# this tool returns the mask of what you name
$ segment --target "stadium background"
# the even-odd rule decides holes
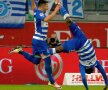
[[[9,56],[8,51],[13,47],[22,44],[28,48],[23,48],[27,51],[30,52],[32,51],[31,46],[31,42],[32,36],[34,32],[34,28],[33,17],[30,13],[29,11],[31,10],[30,4],[30,0],[25,0],[27,1],[26,6],[26,21],[24,27],[25,28],[0,28],[0,49],[1,53],[0,58],[0,78],[1,76],[0,84],[19,84],[23,85],[28,84],[46,84],[49,82],[41,80],[36,74],[36,72],[33,64],[24,59],[22,56],[16,54],[10,55]],[[102,64],[107,73],[108,71],[108,26],[108,0],[83,0],[84,18],[73,18],[79,25],[83,30],[86,35],[91,41],[93,44],[96,50],[97,56],[99,60]],[[69,79],[71,80],[70,83],[71,84],[76,83],[78,86],[78,83],[81,84],[81,79],[79,75],[78,58],[76,54],[76,53],[65,54],[61,53],[60,55],[63,61],[63,68],[61,73],[57,80],[57,81],[59,84],[63,84],[65,78],[65,86],[68,82],[69,84]],[[56,17],[50,22],[49,23],[49,29],[48,36],[49,38],[51,34],[55,32],[57,35],[60,41],[62,42],[71,38],[71,33],[70,35],[69,29],[63,20],[63,19],[58,12]],[[95,70],[95,74],[96,72],[97,74],[88,78],[89,81],[98,85],[102,84],[103,86],[103,80],[100,75],[97,72],[99,71]],[[71,74],[68,78],[63,76],[65,76],[65,73],[78,73],[74,75],[75,77],[76,78],[72,78],[72,76]],[[96,79],[96,75],[98,75],[99,75],[100,78]],[[53,6],[51,10],[53,11]],[[73,80],[73,83],[71,81]],[[55,26],[56,24],[56,28]],[[73,64],[74,62],[74,66]]]

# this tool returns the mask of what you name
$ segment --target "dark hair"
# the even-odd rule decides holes
[[[89,74],[93,73],[94,69],[93,67],[91,68],[86,68],[85,71],[88,75]]]
[[[48,1],[46,0],[39,0],[38,5],[39,6],[43,4],[48,3]]]

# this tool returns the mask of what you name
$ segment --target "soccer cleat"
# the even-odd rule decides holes
[[[48,85],[52,85],[49,80]]]
[[[107,90],[108,89],[108,85],[106,86],[105,86],[103,90]]]
[[[20,53],[18,52],[22,51],[22,47],[20,46],[16,46],[18,47],[12,48],[9,52],[9,54],[14,53]]]
[[[53,84],[52,84],[54,88],[58,89],[56,90],[61,90],[63,88],[61,86],[56,83],[55,83]]]
[[[52,84],[51,84],[49,80],[48,85],[52,86],[58,90],[61,90],[63,88],[61,86],[56,83]]]

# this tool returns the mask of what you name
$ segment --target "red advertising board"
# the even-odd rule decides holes
[[[87,37],[92,42],[95,47],[108,47],[108,23],[100,23],[90,22],[92,23],[88,22],[83,22],[85,23],[77,23],[80,27]],[[57,23],[53,24],[55,23],[50,23],[49,26],[49,34],[48,35],[50,36],[52,32],[52,31],[56,33],[57,33],[58,38],[62,41],[64,41],[71,38],[72,35],[71,34],[67,25],[63,22],[59,22]]]
[[[0,45],[9,45],[9,46],[11,45],[12,46],[21,44],[29,46],[31,46],[31,42],[34,31],[34,23],[32,22],[26,22],[25,25],[26,26],[22,29],[0,29]],[[108,47],[108,23],[103,23],[89,22],[79,23],[78,21],[78,24],[82,29],[86,35],[91,41],[95,47]],[[50,22],[49,24],[49,28],[48,37],[52,34],[50,33],[55,33],[53,32],[57,33],[57,35],[60,40],[61,41],[63,42],[64,41],[71,38],[71,35],[68,27],[65,22]]]
[[[19,54],[8,54],[8,51],[11,49],[9,48],[0,48],[1,53],[0,58],[0,75],[1,79],[0,80],[0,84],[27,84],[31,83],[40,84],[47,84],[48,82],[44,80],[44,77],[40,76],[40,78],[38,73],[37,75],[37,71],[40,70],[41,73],[40,74],[44,75],[45,71],[44,73],[43,67],[43,63],[41,63],[40,68],[39,66],[37,70],[36,67],[36,66],[30,62],[25,59],[24,57]],[[64,77],[65,73],[79,73],[79,66],[78,57],[76,53],[74,52],[66,54],[62,53],[59,56],[61,57],[56,56],[55,58],[53,56],[52,59],[55,59],[55,60],[52,65],[52,66],[56,66],[58,67],[54,68],[53,69],[56,74],[53,74],[54,76],[58,73],[56,72],[60,72],[60,74],[58,74],[58,76],[56,80],[59,84],[62,84],[63,82]],[[108,49],[96,49],[96,52],[98,59],[103,66],[106,72],[108,72]],[[30,53],[31,53],[32,48],[31,50],[31,48],[24,48],[24,50]],[[60,61],[59,65],[57,63],[57,58],[60,59],[60,57],[62,61]],[[96,69],[95,72],[97,72]],[[62,65],[60,65],[61,64],[62,62]],[[61,71],[58,70],[60,69]],[[41,62],[43,62],[42,60]]]

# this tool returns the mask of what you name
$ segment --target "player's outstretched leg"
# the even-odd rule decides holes
[[[9,51],[9,54],[16,53],[18,53],[24,56],[26,59],[27,60],[33,63],[34,64],[38,65],[40,63],[41,57],[38,55],[33,55],[26,52],[22,50],[22,46],[18,46],[14,48],[11,48],[13,49]]]

